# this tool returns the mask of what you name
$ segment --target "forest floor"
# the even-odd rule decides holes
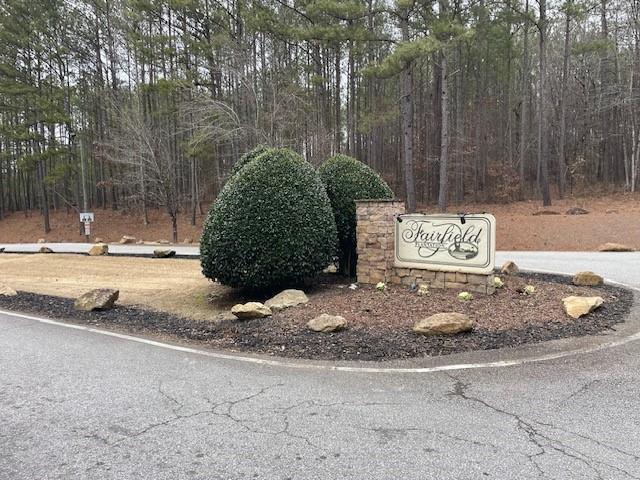
[[[596,249],[598,245],[607,242],[623,243],[640,250],[640,195],[617,194],[604,196],[571,198],[554,201],[553,206],[543,210],[556,212],[556,215],[533,215],[542,210],[540,201],[527,201],[504,204],[469,203],[451,206],[449,212],[486,212],[494,214],[497,220],[497,249],[503,250],[588,251]],[[52,212],[51,221],[52,231],[44,235],[42,229],[42,218],[36,211],[26,216],[22,213],[13,214],[0,221],[0,243],[34,242],[41,238],[51,242],[82,242],[85,238],[79,232],[77,212]],[[155,242],[172,238],[169,218],[163,210],[150,210],[150,224],[145,226],[138,215],[123,214],[119,211],[95,209],[95,221],[92,225],[91,239],[100,238],[107,242],[116,242],[124,235],[129,235],[141,240]],[[187,215],[180,217],[178,227],[179,241],[191,240],[198,243],[204,215],[197,217],[195,226],[190,225]],[[573,207],[585,208],[589,213],[585,215],[567,215],[566,211]],[[421,212],[434,212],[434,206],[423,206]]]

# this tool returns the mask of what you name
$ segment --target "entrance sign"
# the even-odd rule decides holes
[[[496,220],[494,216],[489,214],[450,215],[448,214],[434,215],[411,214],[398,216],[395,226],[395,254],[394,263],[396,267],[467,273],[489,274],[493,272],[495,265]]]

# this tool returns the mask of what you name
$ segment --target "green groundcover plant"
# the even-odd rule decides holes
[[[378,173],[363,163],[351,157],[344,155],[336,155],[328,159],[320,166],[319,171],[320,176],[325,185],[333,210],[338,233],[338,254],[341,273],[354,275],[356,263],[356,209],[355,200],[370,199],[390,199],[394,197],[394,193]]]
[[[201,246],[201,261],[204,275],[226,285],[256,290],[269,290],[299,284],[323,270],[333,259],[337,237],[333,212],[323,184],[314,168],[299,155],[289,149],[267,149],[231,177],[212,206],[204,225]]]

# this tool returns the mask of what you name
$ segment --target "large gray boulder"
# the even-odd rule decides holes
[[[94,289],[82,295],[75,300],[74,307],[77,310],[85,311],[102,310],[107,310],[112,308],[119,297],[119,290],[113,289]]]
[[[604,299],[598,296],[594,297],[586,297],[570,296],[562,299],[565,312],[571,317],[576,319],[588,314],[598,308],[604,303]]]
[[[155,249],[153,253],[153,257],[156,258],[170,258],[175,257],[176,253],[176,251],[168,249]]]
[[[263,304],[258,302],[249,302],[247,303],[234,305],[231,310],[231,313],[241,320],[255,319],[267,317],[272,315],[271,309]]]
[[[611,242],[607,242],[599,246],[597,250],[601,252],[633,252],[634,248],[630,247],[630,246],[618,243]]]
[[[325,314],[320,315],[311,320],[307,323],[307,327],[311,330],[315,332],[332,332],[341,330],[347,328],[347,322],[345,318],[341,316],[337,316]]]
[[[474,322],[467,316],[463,314],[454,312],[447,312],[445,313],[439,313],[418,321],[413,325],[413,331],[418,334],[430,336],[437,335],[452,335],[472,330],[474,326]]]
[[[583,271],[575,274],[572,280],[573,284],[577,286],[598,286],[603,284],[605,280],[601,276],[594,273],[590,271]]]
[[[517,275],[519,272],[519,268],[515,262],[511,261],[506,261],[503,265],[501,269],[501,273],[507,275]]]
[[[89,256],[98,256],[107,255],[108,253],[108,246],[109,245],[102,243],[92,246],[88,253]]]
[[[583,215],[590,214],[588,213],[590,212],[583,208],[579,207],[573,207],[569,209],[566,212],[567,215]]]
[[[268,307],[273,311],[279,311],[294,306],[307,303],[309,299],[303,291],[294,289],[286,289],[264,303]]]
[[[6,285],[0,285],[0,296],[10,297],[14,296],[18,295],[17,294],[16,290]]]

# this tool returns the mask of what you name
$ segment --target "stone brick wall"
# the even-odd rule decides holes
[[[357,225],[356,229],[358,258],[357,265],[357,282],[367,284],[375,284],[379,282],[394,284],[412,285],[427,284],[434,288],[448,288],[478,292],[490,294],[495,291],[493,274],[486,275],[466,273],[433,271],[422,269],[399,268],[394,266],[394,231],[396,216],[405,213],[405,207],[404,202],[393,200],[362,200],[356,202]]]
[[[394,252],[394,225],[396,216],[405,213],[405,207],[404,202],[393,200],[362,200],[356,202],[357,225],[356,229],[358,258],[357,263],[357,282],[375,284],[379,282],[390,282],[389,277],[393,270]]]

